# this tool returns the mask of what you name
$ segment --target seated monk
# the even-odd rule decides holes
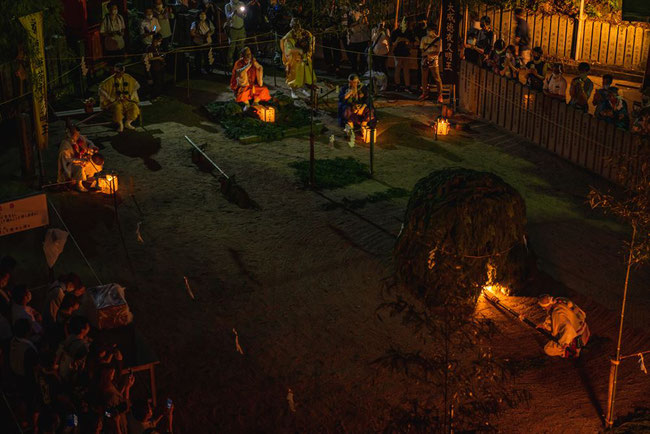
[[[98,152],[98,148],[93,145],[89,140],[82,136],[76,126],[71,125],[66,128],[66,135],[61,143],[58,156],[58,171],[57,182],[74,182],[78,191],[83,192],[89,191],[83,183],[86,181],[94,181],[92,178],[99,172],[103,170],[104,159]]]
[[[137,91],[141,85],[131,76],[125,73],[124,65],[116,64],[114,68],[114,74],[109,77],[101,83],[99,87],[100,103],[102,110],[109,110],[112,112],[113,120],[118,126],[118,131],[122,132],[125,127],[129,129],[136,129],[131,123],[140,115],[139,103],[139,99]]]
[[[251,51],[247,46],[241,50],[241,57],[235,63],[233,68],[230,86],[234,93],[237,102],[242,102],[248,107],[252,99],[253,105],[257,105],[261,101],[267,101],[271,99],[268,88],[263,83],[263,68],[252,55]]]

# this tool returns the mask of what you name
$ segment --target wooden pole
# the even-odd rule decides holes
[[[311,101],[310,124],[310,135],[309,139],[310,145],[310,187],[315,188],[315,151],[314,147],[315,143],[314,122],[314,114],[316,97],[315,92],[315,81],[313,60],[311,59]],[[312,0],[311,4],[312,8],[311,24],[312,38],[314,38],[313,34],[314,30],[314,16],[315,2]],[[313,39],[309,42],[314,46],[314,41]],[[311,51],[313,57],[313,47]]]
[[[396,0],[395,13],[394,28],[392,29],[396,30],[398,28],[399,24],[399,14],[400,4],[400,0]]]
[[[622,303],[618,337],[617,346],[616,359],[611,361],[612,365],[610,371],[610,378],[608,394],[608,405],[606,419],[606,427],[610,429],[613,425],[615,417],[615,401],[617,382],[618,367],[620,363],[621,353],[622,334],[628,288],[630,272],[632,264],[637,230],[636,226],[633,226],[633,232],[631,242],[629,248],[629,253],[624,288]]]
[[[580,3],[578,23],[575,41],[575,50],[573,54],[574,60],[579,60],[582,56],[582,45],[584,33],[584,24],[585,20],[584,13],[584,0],[581,0]]]

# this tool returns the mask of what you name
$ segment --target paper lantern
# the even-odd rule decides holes
[[[364,143],[370,143],[371,141],[371,135],[372,133],[373,142],[376,143],[377,141],[377,130],[371,128],[367,126],[362,126],[361,128],[362,134],[362,138]]]
[[[117,175],[113,174],[107,174],[97,179],[97,184],[103,194],[112,194],[118,190],[118,179]]]
[[[442,118],[444,119],[439,119],[435,122],[434,126],[436,135],[448,135],[449,133],[450,125],[447,119]]]
[[[258,117],[264,122],[274,123],[275,121],[275,107],[259,106],[256,109]]]

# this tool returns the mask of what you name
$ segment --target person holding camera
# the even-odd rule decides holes
[[[224,26],[228,35],[229,45],[227,53],[227,66],[233,65],[235,61],[234,56],[236,52],[240,52],[244,47],[246,36],[245,19],[247,15],[247,10],[245,5],[243,2],[236,0],[230,0],[225,6],[224,10],[227,20]]]

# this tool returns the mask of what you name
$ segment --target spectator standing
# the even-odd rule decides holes
[[[146,47],[150,46],[153,40],[153,36],[159,33],[161,28],[160,24],[153,14],[153,9],[147,8],[145,11],[145,16],[140,25],[141,40],[144,46]]]
[[[408,68],[408,64],[410,53],[410,49],[414,41],[414,37],[412,31],[408,29],[406,21],[402,20],[400,27],[393,32],[391,36],[392,51],[395,61],[394,83],[399,91],[401,87],[401,75],[403,75],[405,85],[408,90],[410,87],[410,69]]]
[[[262,7],[259,0],[249,0],[246,7],[246,16],[244,19],[244,24],[248,38],[253,40],[252,45],[255,47],[254,52],[256,56],[260,56],[260,51],[259,42],[257,36],[259,33],[264,20],[262,13]]]
[[[479,54],[476,49],[477,43],[481,28],[480,23],[476,14],[472,12],[470,15],[470,22],[471,27],[467,30],[467,34],[466,41],[464,45],[464,59],[471,63],[475,64],[479,64]]]
[[[327,12],[326,21],[326,27],[323,36],[323,53],[326,64],[329,71],[334,73],[338,76],[340,72],[341,52],[341,38],[343,34],[342,21],[342,15],[341,10],[337,3],[337,0],[332,0]]]
[[[160,33],[162,40],[162,51],[168,51],[171,43],[172,43],[172,28],[171,21],[174,17],[171,7],[165,5],[163,0],[154,0],[154,6],[153,10],[154,16],[158,21],[160,25]]]
[[[505,57],[503,61],[503,68],[501,71],[501,75],[509,79],[514,80],[519,80],[519,70],[521,66],[520,58],[515,55],[516,49],[514,45],[510,45],[506,47]]]
[[[566,90],[567,84],[566,80],[562,74],[562,65],[559,63],[555,63],[552,68],[552,72],[544,81],[543,90],[545,95],[560,100],[564,102],[566,101]]]
[[[526,76],[526,85],[532,89],[540,92],[543,91],[544,81],[547,74],[548,68],[547,62],[543,58],[543,52],[541,47],[535,47],[532,51],[532,60],[526,64],[527,73]]]
[[[90,342],[88,335],[90,331],[90,326],[86,318],[79,316],[74,316],[70,321],[68,325],[68,337],[58,346],[56,358],[59,369],[59,374],[61,379],[68,382],[74,378],[78,372],[85,368],[85,361],[89,352]]]
[[[422,93],[419,99],[422,100],[427,99],[429,95],[429,76],[433,77],[433,80],[437,88],[438,97],[437,101],[442,104],[442,82],[439,69],[439,55],[441,51],[440,37],[436,33],[435,29],[432,24],[427,29],[427,35],[422,38],[420,42],[420,49],[422,53]]]
[[[212,0],[199,0],[197,8],[200,12],[205,12],[207,21],[213,24],[216,29],[218,25],[218,19],[217,21],[218,13],[217,7]]]
[[[41,335],[43,331],[41,314],[29,305],[32,298],[32,292],[23,285],[16,285],[12,291],[12,301],[13,301],[11,314],[12,318],[12,323],[15,325],[18,320],[25,319],[30,322],[34,335]],[[38,340],[37,336],[34,340]]]
[[[495,43],[493,49],[490,54],[486,62],[488,68],[492,70],[496,74],[501,75],[504,68],[506,55],[506,47],[505,43],[502,39],[498,39]]]
[[[235,61],[234,54],[241,52],[245,45],[246,33],[245,23],[244,20],[247,15],[246,7],[243,2],[236,0],[230,0],[225,6],[226,24],[226,28],[229,40],[229,47],[227,53],[227,67],[231,68]]]
[[[613,76],[610,74],[605,74],[602,78],[602,87],[596,91],[593,98],[592,103],[596,108],[595,116],[598,117],[597,113],[599,107],[602,103],[604,101],[608,98],[609,90],[611,88],[613,81]]]
[[[125,25],[124,19],[118,12],[118,6],[115,4],[111,4],[109,8],[109,12],[103,19],[100,26],[100,35],[103,37],[104,49],[108,56],[115,56],[113,60],[117,62],[120,56],[124,53],[125,43],[124,39]]]
[[[631,131],[635,134],[646,136],[650,136],[650,106],[646,106],[639,110],[632,126]]]
[[[495,41],[495,36],[494,32],[491,27],[491,19],[487,16],[483,16],[480,21],[481,30],[478,35],[476,46],[476,50],[480,55],[480,64],[483,65],[490,54],[493,48]]]
[[[149,69],[148,73],[150,78],[151,90],[151,98],[155,99],[162,94],[164,83],[164,76],[165,62],[164,55],[161,50],[162,41],[163,37],[159,34],[156,34],[153,39],[152,44],[147,49],[145,56],[147,59],[149,65]]]
[[[365,5],[365,0],[360,0],[359,4],[351,6],[347,13],[348,33],[347,38],[348,44],[346,48],[351,65],[353,73],[361,74],[367,68],[366,61],[366,49],[368,48],[371,37],[370,30],[368,23],[368,10]]]
[[[47,311],[46,320],[50,323],[55,322],[59,309],[64,298],[67,293],[70,293],[80,298],[85,293],[86,289],[78,275],[74,273],[68,273],[70,274],[60,276],[50,287],[46,296],[47,306]]]
[[[173,404],[166,407],[164,413],[155,418],[154,419],[152,407],[149,400],[138,400],[133,402],[130,413],[128,417],[128,434],[140,434],[154,432],[165,418],[168,420],[165,428],[165,432],[172,432],[172,426]]]
[[[195,46],[202,47],[202,48],[194,52],[196,70],[201,72],[202,74],[206,74],[212,70],[209,60],[208,51],[209,53],[209,46],[212,42],[212,36],[215,30],[214,26],[211,22],[207,20],[207,16],[205,12],[201,11],[198,16],[198,20],[193,22],[190,29],[190,35]]]
[[[570,99],[569,104],[575,108],[584,112],[588,112],[588,102],[594,87],[593,82],[589,79],[588,74],[590,70],[589,64],[585,62],[581,62],[578,66],[578,71],[579,75],[573,78],[571,82],[569,91]]]
[[[130,390],[134,383],[134,377],[132,374],[128,376],[124,385],[120,388],[116,387],[115,383],[116,377],[116,370],[112,367],[103,367],[99,374],[98,392],[107,417],[105,427],[111,433],[124,434],[128,433],[127,421],[126,415],[130,408]]]
[[[530,45],[531,41],[529,27],[524,15],[524,10],[521,8],[515,8],[515,14],[516,20],[515,37],[516,55],[522,58],[524,64],[527,64],[530,60]]]
[[[373,55],[372,65],[374,71],[383,72],[386,76],[388,72],[386,64],[390,50],[390,32],[382,20],[372,31],[371,47]]]
[[[9,366],[17,396],[22,403],[22,406],[30,417],[34,414],[37,392],[36,375],[36,371],[38,364],[38,351],[32,340],[32,326],[29,319],[22,318],[14,321],[13,333],[13,337],[10,342],[9,351]]]

